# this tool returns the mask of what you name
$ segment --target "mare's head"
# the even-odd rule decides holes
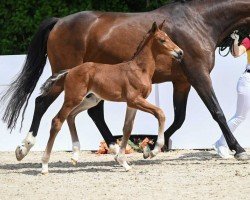
[[[162,29],[163,25],[165,21],[163,21],[158,27],[156,23],[157,22],[154,22],[150,31],[150,33],[152,36],[153,37],[152,50],[154,54],[163,54],[172,56],[173,58],[177,60],[181,60],[182,59],[184,54],[183,50],[176,45]]]

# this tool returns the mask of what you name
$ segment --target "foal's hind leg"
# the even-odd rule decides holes
[[[75,120],[76,114],[72,114],[70,113],[69,117],[68,115],[67,121],[69,128],[72,141],[72,150],[73,154],[71,158],[71,161],[73,165],[76,165],[78,161],[79,157],[80,149],[80,144],[75,124]]]
[[[115,159],[118,163],[124,167],[126,171],[129,171],[131,168],[128,164],[126,160],[125,153],[126,148],[127,144],[128,141],[131,134],[135,117],[136,113],[137,110],[129,107],[127,107],[125,120],[123,130],[123,134],[122,141],[120,149],[118,153],[115,157]]]
[[[129,106],[152,114],[158,119],[159,126],[158,133],[158,137],[156,143],[156,144],[153,150],[147,153],[144,152],[144,158],[153,157],[159,153],[164,144],[164,133],[165,119],[165,115],[163,111],[161,109],[146,101],[147,100],[141,97],[139,97],[134,100],[128,103]]]
[[[50,136],[42,159],[42,173],[44,174],[48,173],[48,164],[51,152],[55,139],[57,135],[60,130],[63,123],[67,118],[70,113],[80,102],[81,101],[78,100],[74,101],[70,101],[64,102],[64,103],[61,109],[54,119],[53,118],[50,132]]]
[[[67,122],[69,127],[72,140],[72,148],[73,154],[71,160],[74,166],[78,162],[80,150],[80,143],[78,137],[76,128],[75,123],[75,117],[81,112],[88,109],[93,107],[97,105],[101,100],[94,95],[92,94],[88,94],[85,99],[70,113],[67,119]]]

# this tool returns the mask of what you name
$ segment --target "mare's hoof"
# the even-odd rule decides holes
[[[172,141],[170,138],[167,143],[167,144],[164,145],[161,150],[163,151],[161,152],[167,152],[171,150],[172,148]]]
[[[28,151],[26,147],[22,145],[23,146],[18,146],[15,151],[16,158],[19,162],[20,161],[28,154]]]
[[[243,153],[236,154],[234,155],[235,159],[240,160],[248,160],[249,158],[248,154],[245,152],[241,152]]]

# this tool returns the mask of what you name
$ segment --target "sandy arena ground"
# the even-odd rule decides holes
[[[81,199],[87,200],[104,199],[129,199],[145,200],[149,199],[153,200],[164,199],[173,200],[171,199],[192,200],[197,199],[202,200],[211,199],[250,200],[250,161],[241,162],[234,159],[228,160],[223,160],[216,156],[215,151],[181,150],[176,150],[171,152],[159,154],[156,158],[149,160],[143,160],[142,154],[137,153],[128,155],[128,160],[133,167],[130,172],[126,172],[114,162],[112,155],[99,155],[89,152],[82,152],[80,160],[77,166],[72,166],[70,162],[71,153],[63,152],[53,152],[50,165],[50,173],[47,175],[40,175],[41,166],[40,161],[43,152],[32,152],[21,162],[16,161],[14,152],[0,152],[1,163],[0,166],[0,200],[22,200],[47,199],[57,200],[72,199],[76,200]]]

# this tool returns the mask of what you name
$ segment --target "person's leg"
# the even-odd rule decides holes
[[[250,73],[246,73],[239,79],[238,83],[237,88],[238,97],[237,95],[237,103],[236,112],[234,116],[227,122],[232,134],[236,129],[245,119],[249,110],[250,110]],[[231,157],[229,153],[228,147],[225,139],[223,135],[222,134],[220,138],[214,145],[217,152],[222,158],[229,158]]]

